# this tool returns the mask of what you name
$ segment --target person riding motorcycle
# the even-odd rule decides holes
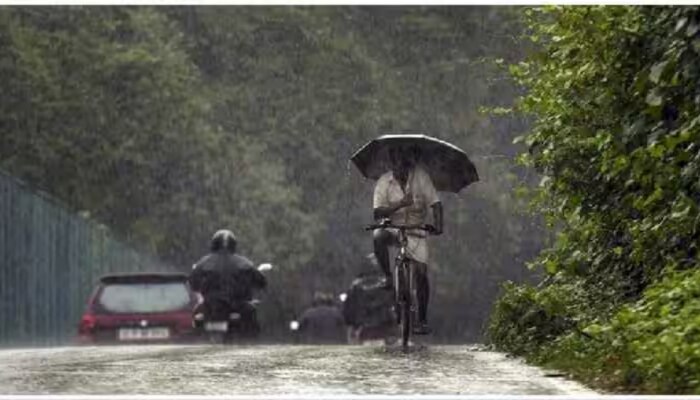
[[[194,315],[201,313],[208,315],[214,312],[220,312],[223,307],[226,315],[232,311],[239,312],[243,321],[249,323],[250,334],[257,334],[259,329],[254,306],[250,303],[253,298],[253,290],[263,290],[267,285],[266,278],[254,265],[249,259],[236,253],[237,249],[237,239],[231,230],[223,229],[216,232],[211,239],[210,253],[195,263],[189,277],[189,282],[192,289],[202,295],[204,301],[199,304],[194,311]]]
[[[334,303],[332,295],[326,293],[318,292],[314,294],[314,299],[310,308],[306,309],[302,314],[299,321],[299,334],[301,339],[304,343],[323,344],[338,344],[346,342],[345,331],[345,322],[342,313]]]
[[[394,303],[393,294],[385,290],[385,277],[378,269],[378,262],[374,253],[369,253],[364,259],[355,278],[352,282],[343,304],[343,314],[349,331],[348,336],[350,342],[360,344],[366,340],[383,339],[389,343],[394,332],[394,313],[393,309]]]

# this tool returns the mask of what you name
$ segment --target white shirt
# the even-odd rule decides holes
[[[391,170],[380,177],[375,186],[373,201],[374,208],[389,207],[403,198],[406,192],[411,192],[413,199],[413,204],[398,210],[390,216],[391,222],[396,225],[414,225],[426,223],[430,207],[440,201],[436,190],[428,173],[419,164],[409,172],[405,191],[401,188],[401,184],[394,176]],[[417,261],[427,263],[428,259],[427,239],[422,231],[410,232],[408,237],[409,241],[408,245],[409,255]]]

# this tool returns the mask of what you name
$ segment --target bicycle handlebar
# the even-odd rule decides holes
[[[410,225],[397,225],[390,223],[380,223],[378,224],[371,224],[366,226],[365,229],[367,231],[378,229],[397,229],[401,231],[412,230],[422,230],[430,233],[430,229],[428,229],[426,224]]]

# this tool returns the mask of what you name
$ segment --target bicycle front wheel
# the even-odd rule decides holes
[[[402,347],[404,351],[408,350],[411,332],[412,314],[411,309],[412,301],[410,291],[409,272],[408,265],[403,264],[399,270],[399,287],[398,287],[401,324]]]

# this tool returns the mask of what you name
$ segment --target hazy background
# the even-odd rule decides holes
[[[370,220],[373,182],[364,180],[347,161],[353,152],[371,138],[383,133],[420,132],[450,141],[465,150],[476,165],[481,179],[458,195],[442,194],[446,214],[445,235],[433,240],[431,321],[437,341],[478,341],[502,280],[525,280],[530,274],[523,265],[541,249],[541,229],[512,191],[518,184],[534,182],[535,174],[515,165],[514,157],[519,150],[511,141],[524,130],[525,122],[511,117],[494,117],[479,112],[482,107],[509,107],[516,92],[501,64],[520,61],[527,49],[520,41],[519,7],[242,7],[0,7],[0,169],[59,200],[70,211],[106,226],[118,239],[145,254],[155,254],[170,268],[186,272],[206,250],[212,232],[227,226],[238,234],[241,252],[255,261],[277,264],[260,313],[270,338],[283,338],[288,321],[309,304],[314,291],[342,292],[350,283],[365,255],[371,251],[371,238],[361,227]],[[68,284],[38,276],[31,268],[40,261],[8,261],[7,255],[0,266],[6,286],[21,285],[30,293],[51,288],[59,299]],[[5,229],[5,253],[42,235],[27,228],[21,234]],[[3,310],[12,310],[15,319],[29,318],[17,296],[1,296]],[[95,279],[91,276],[71,289],[85,299]],[[116,270],[148,269],[125,259]],[[73,329],[78,320],[58,322],[63,333]],[[56,264],[53,274],[60,277],[65,266]],[[8,196],[0,199],[8,209]]]

